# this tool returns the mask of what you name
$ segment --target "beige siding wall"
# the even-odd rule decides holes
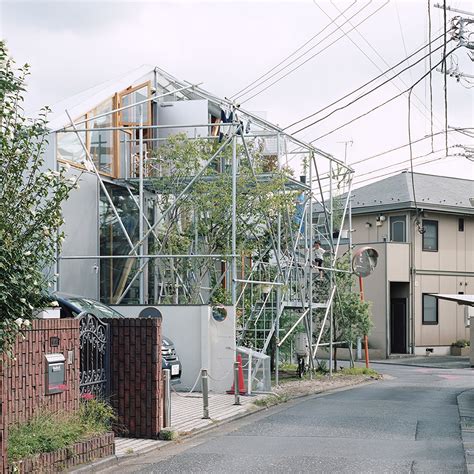
[[[409,282],[410,278],[410,246],[406,243],[394,243],[387,243],[387,280],[390,282]]]
[[[373,305],[373,317],[376,325],[372,337],[378,348],[385,348],[385,340],[387,301],[386,285],[391,281],[410,282],[410,244],[387,243],[385,255],[385,244],[373,244],[390,238],[389,225],[389,215],[402,215],[402,212],[384,213],[386,219],[381,226],[376,226],[376,215],[353,216],[353,244],[370,243],[379,251],[380,258],[378,267],[372,276],[365,279],[366,299],[371,300]],[[414,297],[415,345],[423,347],[449,346],[455,340],[469,338],[469,329],[464,328],[464,307],[453,302],[439,301],[438,325],[422,325],[422,293],[459,293],[474,294],[474,275],[443,275],[417,274],[413,287]],[[407,216],[407,241],[414,240],[414,258],[416,271],[436,273],[440,271],[461,272],[474,272],[474,217],[464,215],[464,233],[458,230],[458,216],[427,212],[425,219],[438,221],[438,252],[422,251],[422,236],[411,223],[411,218]]]
[[[464,232],[458,232],[458,216],[447,215],[432,213],[426,213],[426,219],[438,221],[438,252],[422,251],[422,234],[415,232],[415,263],[417,269],[430,270],[457,271],[474,271],[474,217],[464,217]]]
[[[379,254],[379,258],[377,266],[373,273],[367,277],[363,279],[365,301],[371,301],[371,313],[374,326],[369,337],[369,347],[382,350],[385,354],[386,348],[386,307],[387,303],[386,298],[387,293],[386,288],[387,287],[386,272],[385,244],[372,244]]]

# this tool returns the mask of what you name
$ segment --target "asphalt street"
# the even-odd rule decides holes
[[[465,461],[460,434],[460,423],[456,397],[461,392],[474,388],[474,378],[472,369],[445,369],[412,367],[392,365],[373,365],[377,370],[388,375],[388,379],[348,390],[344,390],[322,396],[312,396],[261,412],[156,453],[135,459],[114,469],[123,472],[157,473],[162,472],[240,472],[402,472],[465,472]]]

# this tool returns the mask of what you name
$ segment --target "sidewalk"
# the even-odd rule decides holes
[[[258,408],[252,403],[256,400],[266,395],[254,396],[240,396],[241,406],[234,405],[234,395],[209,393],[209,411],[210,419],[202,419],[203,413],[203,401],[201,393],[172,392],[171,397],[171,419],[172,425],[170,429],[176,432],[179,436],[183,436],[204,430],[209,427],[214,426],[219,422],[228,421],[243,414],[256,410]],[[118,458],[141,455],[170,443],[170,441],[117,437],[115,442],[116,448],[115,457]]]
[[[173,392],[171,398],[172,413],[171,414],[171,429],[181,435],[185,435],[195,431],[201,430],[218,422],[226,420],[249,411],[255,408],[254,401],[266,395],[254,396],[240,396],[240,406],[234,405],[234,395],[209,393],[209,413],[210,419],[202,419],[203,413],[203,401],[201,393],[194,393],[190,394],[183,392]]]
[[[459,369],[470,368],[470,364],[469,357],[452,356],[449,355],[445,356],[410,356],[399,358],[375,360],[371,360],[372,363],[391,365],[395,365],[412,366],[432,368],[449,369]]]
[[[461,434],[465,456],[466,466],[468,473],[474,473],[474,390],[467,390],[459,395],[457,398],[461,427]]]

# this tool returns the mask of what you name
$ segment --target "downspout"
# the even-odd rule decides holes
[[[410,223],[410,265],[409,288],[410,293],[409,298],[409,315],[410,341],[410,353],[414,355],[415,353],[415,294],[416,272],[415,249],[416,251],[416,237],[415,228],[412,224],[412,216],[410,212],[408,214],[408,219]]]
[[[391,340],[390,337],[390,327],[391,329],[390,321],[391,299],[390,289],[390,285],[388,281],[388,245],[386,239],[384,243],[385,249],[385,286],[386,284],[385,293],[386,319],[385,323],[386,325],[386,344],[385,355],[387,359],[388,359],[391,352],[390,347]]]

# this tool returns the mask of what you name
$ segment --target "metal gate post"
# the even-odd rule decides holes
[[[171,425],[171,376],[170,369],[163,369],[164,391],[163,401],[164,405],[163,428],[169,428]]]

